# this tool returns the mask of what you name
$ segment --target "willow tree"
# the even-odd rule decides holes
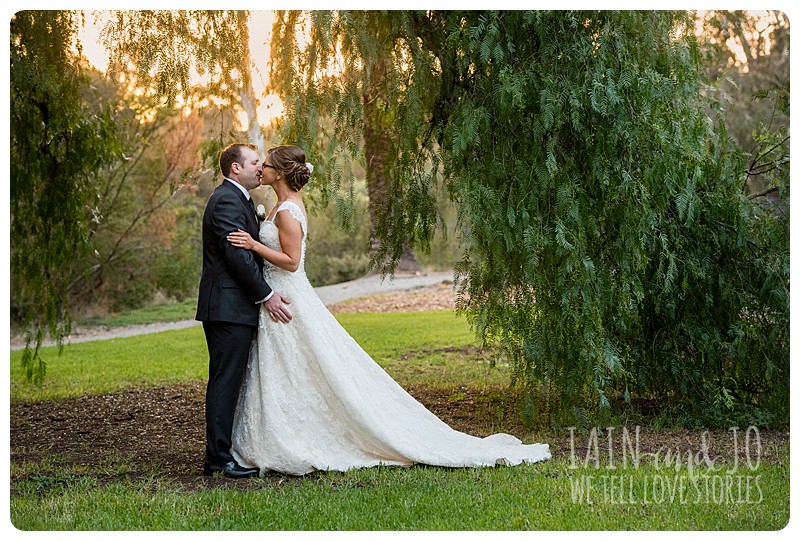
[[[338,186],[340,161],[368,144],[360,127],[378,122],[391,133],[391,150],[385,154],[386,198],[375,229],[387,257],[396,261],[407,238],[424,249],[437,222],[431,192],[441,182],[459,205],[465,256],[457,270],[461,309],[469,313],[480,337],[503,350],[528,394],[530,415],[567,412],[586,422],[592,413],[607,411],[613,399],[642,399],[696,414],[727,415],[746,403],[775,416],[785,414],[788,401],[788,229],[745,197],[745,167],[720,118],[713,121],[706,111],[721,111],[704,79],[692,14],[680,12],[427,12],[289,12],[279,14],[273,37],[272,79],[287,103],[287,134],[328,157],[324,173],[330,187]],[[375,85],[370,73],[377,65],[383,81],[376,108],[363,104]],[[304,19],[309,39],[305,45],[294,38]]]
[[[38,354],[39,346],[48,334],[60,344],[71,328],[67,301],[68,275],[63,272],[66,265],[89,249],[87,238],[98,194],[94,183],[99,169],[119,156],[116,131],[110,112],[96,106],[78,54],[73,47],[82,18],[76,13],[68,11],[19,11],[11,18],[10,111],[10,241],[11,301],[12,319],[28,333],[22,364],[28,378],[40,383],[45,373],[45,366]]]
[[[418,43],[421,22],[427,27],[431,21],[422,19],[418,13],[403,11],[315,11],[307,13],[278,11],[271,38],[271,87],[283,98],[287,113],[283,129],[284,137],[312,150],[312,155],[322,163],[323,197],[335,197],[342,182],[343,162],[354,160],[364,166],[369,199],[371,254],[374,266],[384,272],[420,269],[411,246],[427,247],[434,224],[433,202],[428,196],[428,181],[408,182],[420,171],[419,160],[431,154],[408,151],[419,147],[419,133],[428,127],[424,120],[439,82],[430,69],[435,58]],[[423,209],[391,205],[393,198],[411,193],[421,188]]]
[[[722,123],[715,125],[705,112],[716,104],[707,99],[692,20],[687,14],[662,12],[491,14],[466,32],[461,74],[473,78],[465,92],[454,86],[457,101],[444,132],[471,239],[464,269],[468,301],[484,334],[498,337],[510,351],[518,374],[533,391],[566,402],[606,407],[613,391],[624,397],[659,398],[680,408],[716,413],[737,399],[764,406],[765,396],[788,396],[788,256],[768,240],[772,221],[745,197],[744,166]]]
[[[109,50],[111,72],[126,71],[130,65],[135,68],[138,85],[153,89],[171,105],[179,95],[186,98],[192,95],[192,71],[208,77],[209,82],[203,86],[201,99],[217,97],[232,105],[241,106],[248,118],[246,130],[249,141],[264,151],[264,135],[257,116],[258,98],[255,93],[251,74],[252,62],[249,44],[248,11],[221,10],[168,10],[148,11],[123,10],[114,12],[112,18],[103,29],[103,40]],[[209,146],[208,155],[215,156],[219,147],[229,143],[221,133],[219,144]]]

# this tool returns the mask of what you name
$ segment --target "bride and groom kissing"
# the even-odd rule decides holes
[[[402,389],[346,332],[318,298],[304,271],[307,219],[301,193],[313,170],[300,147],[283,145],[269,150],[262,163],[256,146],[237,142],[223,149],[218,163],[224,179],[209,198],[202,221],[203,263],[196,319],[202,322],[209,353],[209,376],[206,394],[206,447],[203,475],[219,473],[232,478],[253,477],[271,471],[298,476],[318,470],[343,470],[381,465],[409,466],[417,463],[450,467],[509,465],[550,459],[548,444],[525,444],[511,435],[499,433],[482,439],[453,430]],[[268,217],[260,225],[249,191],[262,185],[272,187],[277,200]]]

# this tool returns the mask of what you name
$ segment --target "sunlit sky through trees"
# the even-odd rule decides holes
[[[274,11],[252,11],[249,24],[250,49],[253,66],[251,72],[256,95],[259,100],[258,114],[259,122],[263,125],[269,124],[270,120],[281,115],[284,107],[276,94],[263,95],[268,81],[269,43],[274,17]],[[108,64],[108,54],[100,39],[100,35],[103,25],[107,22],[110,11],[92,13],[87,16],[86,25],[82,30],[79,37],[82,45],[84,54],[92,64],[98,69],[105,72]],[[193,73],[193,83],[202,84],[209,77]],[[247,125],[246,113],[240,112],[242,125]]]
[[[275,13],[270,10],[251,11],[249,27],[253,82],[259,102],[258,113],[259,122],[263,125],[268,125],[272,119],[283,115],[284,108],[280,98],[274,94],[263,95],[268,84],[269,42]],[[102,27],[108,19],[109,11],[87,12],[86,25],[80,33],[80,38],[85,55],[93,65],[103,72],[107,69],[107,53],[100,41],[99,35]],[[737,61],[741,64],[747,63],[741,44],[731,37],[725,44],[736,54]],[[759,18],[758,30],[762,31],[770,25],[772,17],[768,11],[750,11],[752,15]],[[192,81],[201,85],[209,76],[202,77],[195,73]],[[242,125],[246,125],[246,114],[240,113]],[[697,33],[702,33],[702,22],[698,21]],[[745,65],[742,70],[748,71]]]

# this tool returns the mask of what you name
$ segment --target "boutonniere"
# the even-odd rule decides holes
[[[265,207],[263,204],[259,204],[256,209],[256,214],[259,220],[259,221],[263,222],[266,218],[266,216],[267,216]]]

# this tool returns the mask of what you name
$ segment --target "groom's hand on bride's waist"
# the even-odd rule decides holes
[[[288,323],[293,318],[287,306],[290,302],[289,299],[278,293],[274,293],[263,303],[272,320],[276,322]]]

